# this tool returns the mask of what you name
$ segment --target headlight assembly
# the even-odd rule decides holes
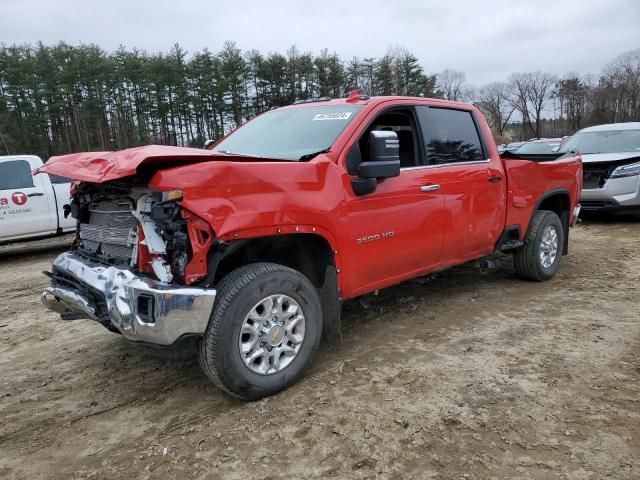
[[[640,163],[633,163],[635,164],[626,165],[617,167],[611,174],[610,178],[619,178],[640,175]]]

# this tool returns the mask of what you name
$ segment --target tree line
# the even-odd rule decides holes
[[[487,115],[495,135],[500,138],[511,132],[522,137],[566,134],[589,124],[640,119],[640,50],[631,51],[612,61],[597,78],[572,74],[562,78],[539,72],[513,74],[504,82],[497,82],[476,89],[467,84],[464,73],[451,69],[436,74],[427,72],[414,54],[402,47],[391,48],[381,57],[342,59],[338,54],[323,50],[318,54],[300,51],[294,45],[284,53],[263,53],[257,50],[242,51],[232,42],[227,42],[218,53],[205,50],[190,55],[177,44],[167,53],[153,53],[121,47],[116,52],[107,52],[95,45],[1,45],[0,50],[0,152],[37,154],[44,158],[74,151],[107,151],[152,143],[199,147],[208,139],[218,138],[257,113],[312,97],[344,97],[353,87],[368,95],[411,95],[477,102]]]
[[[496,82],[479,88],[475,98],[486,112],[496,137],[503,137],[509,130],[523,139],[530,137],[545,137],[569,135],[586,126],[608,123],[640,121],[640,48],[622,54],[609,63],[602,71],[599,77],[589,74],[570,73],[560,78],[544,72],[514,73],[504,82]]]

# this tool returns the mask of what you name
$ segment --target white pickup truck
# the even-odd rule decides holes
[[[43,165],[42,160],[38,156],[18,155],[16,156],[0,156],[0,244],[25,239],[55,235],[75,230],[76,220],[70,216],[64,217],[63,206],[69,202],[71,182],[68,178],[60,177],[53,175],[42,175],[32,176],[30,171]]]

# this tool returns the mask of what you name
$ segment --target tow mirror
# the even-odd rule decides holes
[[[392,131],[371,131],[369,137],[369,146],[370,158],[363,162],[361,161],[361,156],[360,149],[357,143],[353,147],[347,160],[347,166],[349,171],[352,175],[356,173],[360,176],[351,180],[351,184],[355,194],[359,196],[365,195],[375,191],[377,187],[378,179],[393,177],[400,175],[399,141],[396,133]]]
[[[360,163],[358,167],[359,175],[363,178],[373,178],[377,179],[395,177],[400,174],[399,141],[396,132],[390,131],[374,131],[370,131],[369,140],[369,147],[371,158],[368,160]]]
[[[205,149],[209,149],[209,147],[213,145],[215,142],[215,140],[211,139],[207,139],[204,143],[203,148]]]

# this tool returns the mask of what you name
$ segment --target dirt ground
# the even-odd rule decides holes
[[[59,251],[59,240],[0,249],[0,479],[106,478],[406,478],[469,479],[505,478],[640,479],[640,253],[640,222],[603,220],[580,225],[572,231],[570,255],[563,259],[558,277],[547,283],[530,283],[515,279],[510,257],[500,256],[498,269],[481,272],[473,263],[380,292],[380,296],[347,303],[344,308],[345,339],[342,347],[322,346],[311,370],[297,385],[278,395],[252,404],[231,399],[209,383],[192,360],[173,361],[152,357],[91,321],[61,322],[40,304],[39,295],[47,281],[41,273]]]

